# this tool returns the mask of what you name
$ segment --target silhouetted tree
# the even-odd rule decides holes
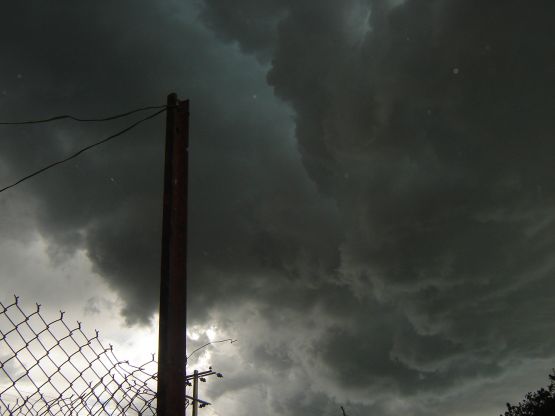
[[[551,375],[549,375],[550,383],[547,388],[542,388],[535,392],[528,393],[523,401],[514,406],[508,403],[507,404],[508,410],[502,416],[555,416],[555,369]]]

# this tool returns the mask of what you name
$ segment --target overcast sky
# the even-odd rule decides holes
[[[188,320],[192,346],[209,339],[234,338],[240,342],[212,348],[198,365],[211,363],[227,377],[203,386],[203,395],[215,403],[206,415],[341,415],[343,405],[349,416],[432,415],[473,416],[500,415],[507,401],[518,401],[526,392],[546,384],[555,354],[555,181],[555,34],[553,1],[481,0],[197,0],[50,2],[31,0],[4,2],[0,30],[0,122],[70,113],[82,117],[109,115],[142,106],[163,104],[170,91],[191,100],[189,276]],[[7,303],[14,293],[55,313],[60,309],[119,344],[124,355],[156,349],[155,315],[158,301],[164,125],[162,116],[109,143],[0,195],[0,300]],[[68,121],[32,126],[0,126],[0,189],[24,175],[120,129],[131,120],[99,124],[78,124]]]

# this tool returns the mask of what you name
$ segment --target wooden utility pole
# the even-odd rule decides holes
[[[192,416],[198,416],[198,409],[207,406],[211,404],[203,400],[199,399],[198,394],[198,385],[199,381],[206,382],[206,376],[216,375],[219,379],[223,377],[223,375],[212,370],[210,366],[208,371],[199,372],[198,370],[195,370],[193,374],[186,375],[186,382],[188,386],[191,386],[190,380],[193,380],[193,396],[186,395],[185,397],[190,400],[190,404],[192,405]]]
[[[165,156],[163,214],[162,249],[159,321],[157,412],[157,416],[183,416],[185,412],[186,346],[186,273],[187,245],[187,205],[188,183],[188,154],[189,100],[180,101],[174,92],[167,97],[166,141]]]
[[[193,404],[192,416],[198,416],[198,409],[199,405],[198,396],[198,392],[199,374],[198,370],[194,370],[193,387],[193,401],[192,406]]]

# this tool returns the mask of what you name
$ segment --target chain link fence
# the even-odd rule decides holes
[[[62,311],[56,319],[47,320],[41,312],[41,305],[37,304],[34,311],[24,311],[16,296],[12,304],[5,305],[0,302],[0,415],[156,415],[157,363],[153,354],[150,361],[138,366],[117,359],[111,345],[106,345],[101,342],[98,331],[88,336],[78,321],[75,326],[67,324]]]

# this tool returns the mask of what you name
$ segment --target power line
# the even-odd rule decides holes
[[[138,112],[149,110],[166,108],[166,105],[161,105],[159,106],[150,106],[139,108],[123,113],[107,117],[101,118],[81,118],[70,115],[60,115],[42,119],[24,121],[4,122],[0,122],[0,125],[17,125],[38,124],[50,122],[64,119],[68,119],[79,122],[98,122],[109,121],[129,116]]]
[[[83,148],[71,155],[65,158],[52,163],[40,169],[21,178],[9,185],[0,189],[0,193],[14,187],[23,182],[48,170],[54,167],[77,157],[86,151],[105,143],[131,130],[140,124],[166,111],[167,106],[162,106],[162,109],[132,124],[120,131],[104,139]],[[136,110],[133,112],[140,111],[141,110]],[[160,106],[155,108],[161,108]]]

